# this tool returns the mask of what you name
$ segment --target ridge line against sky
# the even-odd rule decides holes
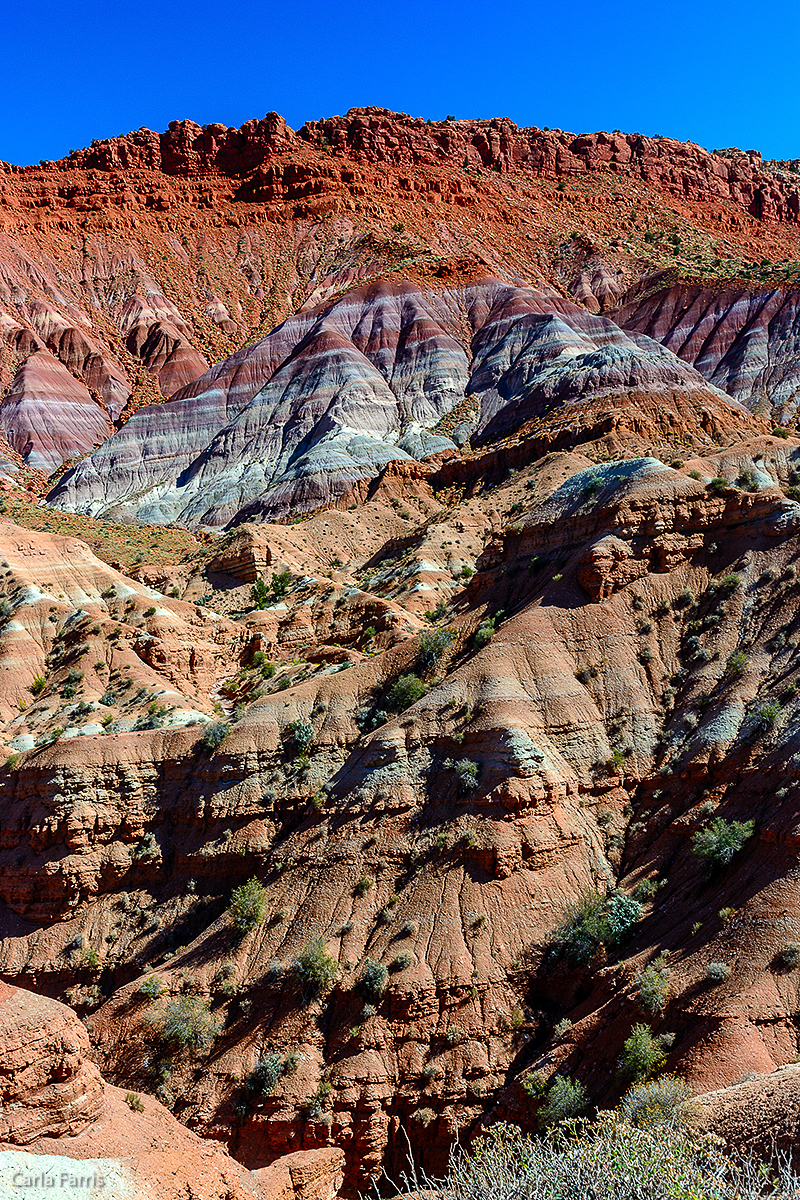
[[[690,141],[710,149],[735,145],[777,159],[800,158],[794,63],[800,56],[800,8],[765,0],[756,13],[742,2],[672,3],[669,8],[619,0],[612,7],[576,0],[567,9],[537,0],[513,0],[493,11],[470,0],[408,0],[402,11],[354,0],[332,5],[318,1],[230,0],[223,10],[206,0],[171,0],[169,6],[141,0],[135,14],[108,0],[77,0],[31,25],[30,11],[20,4],[6,9],[0,59],[5,84],[0,112],[0,159],[21,165],[65,157],[69,150],[145,126],[160,132],[175,118],[235,126],[275,109],[296,129],[307,120],[344,113],[352,107],[377,106],[434,119],[507,116],[519,126],[546,126],[579,132],[617,129]]]

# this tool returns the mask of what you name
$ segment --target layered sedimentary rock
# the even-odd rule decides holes
[[[91,1058],[88,1034],[73,1012],[58,1002],[0,982],[0,1079],[2,1083],[2,1115],[0,1119],[0,1186],[5,1196],[25,1187],[38,1191],[58,1187],[90,1190],[114,1200],[133,1200],[145,1193],[157,1200],[175,1200],[190,1195],[232,1200],[334,1200],[341,1180],[341,1152],[331,1151],[297,1155],[255,1173],[245,1170],[219,1147],[189,1131],[152,1097],[124,1093],[105,1084]]]
[[[450,279],[462,283],[479,272],[566,292],[593,313],[607,311],[654,270],[763,273],[763,263],[800,257],[796,172],[785,165],[764,163],[755,152],[714,154],[693,145],[620,133],[576,135],[555,130],[519,130],[508,120],[426,122],[384,110],[365,109],[291,130],[276,113],[237,129],[175,121],[163,135],[144,130],[96,144],[61,161],[23,168],[0,164],[0,389],[9,387],[26,355],[45,346],[118,422],[138,408],[170,396],[286,316],[395,270],[429,283]],[[59,445],[60,410],[48,410],[50,441]],[[341,471],[351,470],[346,447],[334,455]],[[309,468],[308,491],[318,487],[318,471]]]
[[[558,297],[486,279],[462,288],[422,291],[407,284],[378,284],[353,292],[334,304],[291,318],[266,339],[210,371],[169,404],[138,411],[122,430],[61,480],[49,499],[55,506],[95,513],[112,511],[155,521],[179,520],[192,526],[223,524],[243,515],[264,518],[312,508],[348,493],[361,480],[375,477],[388,461],[410,459],[404,444],[424,455],[455,449],[452,440],[422,436],[457,406],[466,404],[477,440],[491,441],[567,403],[639,391],[693,393],[700,403],[710,393],[701,376],[651,339],[623,333],[616,325]],[[738,406],[718,393],[714,400],[734,409]]]
[[[715,288],[697,284],[682,283],[647,291],[642,299],[633,298],[613,315],[626,330],[640,332],[656,339],[694,367],[710,382],[751,408],[773,414],[781,422],[793,422],[797,419],[800,387],[800,338],[799,295],[793,288],[756,288],[739,283]]]
[[[0,428],[11,446],[29,466],[48,474],[67,460],[82,456],[106,440],[114,430],[108,415],[92,398],[86,387],[73,377],[62,364],[45,350],[39,350],[24,360],[0,406]]]
[[[171,996],[205,1000],[225,1033],[199,1073],[189,1057],[176,1056],[161,1092],[182,1119],[224,1141],[251,1167],[303,1150],[342,1147],[347,1195],[386,1167],[395,1175],[405,1162],[407,1129],[415,1157],[441,1171],[454,1136],[495,1115],[534,1124],[535,1106],[520,1084],[528,1073],[576,1075],[601,1105],[619,1097],[616,1063],[632,1025],[645,1019],[671,1044],[669,1060],[699,1091],[731,1083],[745,1070],[769,1071],[796,1056],[794,977],[775,964],[800,919],[790,879],[794,867],[795,633],[800,506],[786,495],[799,464],[795,441],[763,436],[674,461],[634,452],[636,427],[617,424],[578,453],[537,454],[534,437],[463,460],[390,464],[353,512],[325,511],[294,527],[235,531],[209,563],[208,579],[256,573],[336,545],[337,570],[293,575],[287,594],[246,618],[251,639],[228,696],[258,677],[265,652],[278,663],[214,754],[192,728],[48,747],[0,777],[9,823],[2,894],[18,922],[2,945],[2,970],[58,987],[65,968],[89,1008],[104,1071],[127,1088],[146,1089],[153,1036],[143,978],[155,974]],[[547,955],[549,934],[564,907],[584,889],[620,887],[629,896],[644,879],[639,920],[613,962],[560,966]],[[710,881],[690,846],[711,815],[759,823],[741,855]],[[453,620],[433,667],[426,669],[410,613],[449,595]],[[265,887],[263,922],[239,937],[225,911],[233,885],[255,876]],[[635,977],[658,952],[675,949],[663,1012],[642,1014]],[[318,937],[336,962],[336,980],[318,1001],[305,994],[298,961]],[[343,569],[345,531],[363,522],[366,536],[357,586]],[[415,513],[405,535],[401,516],[380,549],[381,491]],[[112,993],[108,1003],[86,997],[93,975],[72,940],[80,931]],[[400,713],[391,699],[395,681],[417,671],[430,686]],[[293,1062],[263,1094],[247,1081],[268,1054]],[[435,567],[447,564],[466,590],[439,591]],[[400,640],[381,640],[402,605],[408,631]],[[630,457],[604,462],[611,439],[625,435]],[[730,965],[729,983],[707,984],[707,963]],[[35,943],[26,923],[32,917],[44,925]]]

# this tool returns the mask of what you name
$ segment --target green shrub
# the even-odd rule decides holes
[[[418,640],[419,650],[418,661],[423,673],[427,673],[437,665],[446,649],[453,641],[456,635],[452,632],[441,628],[421,633]]]
[[[414,960],[412,954],[406,951],[402,951],[396,955],[389,965],[389,970],[394,973],[402,971],[411,966]]]
[[[474,646],[479,649],[488,644],[492,639],[496,631],[495,624],[495,618],[487,618],[480,623],[473,637]]]
[[[159,1041],[166,1047],[197,1052],[207,1050],[212,1044],[219,1032],[219,1023],[211,1013],[209,1001],[196,996],[185,995],[160,1002],[144,1019],[150,1025]]]
[[[715,495],[721,495],[729,485],[726,478],[718,476],[711,479],[707,485],[708,490],[712,491]]]
[[[723,982],[728,979],[731,973],[731,969],[729,965],[723,962],[715,961],[707,963],[706,970],[706,978],[709,983],[718,984]]]
[[[669,983],[670,971],[663,956],[661,955],[636,974],[636,988],[638,1001],[642,1009],[649,1014],[659,1013],[663,1011],[669,997]]]
[[[267,606],[270,596],[269,590],[263,580],[257,579],[251,589],[251,601],[258,610],[264,610]]]
[[[556,958],[564,958],[571,966],[586,965],[592,960],[601,946],[614,946],[623,941],[630,933],[641,915],[642,907],[638,901],[621,893],[613,893],[608,898],[595,891],[587,891],[566,908],[561,920],[550,936],[551,955]]]
[[[585,1110],[588,1104],[588,1095],[583,1085],[577,1081],[561,1075],[555,1077],[546,1094],[545,1101],[538,1111],[537,1118],[541,1129],[545,1129],[563,1120],[576,1117]]]
[[[276,1052],[270,1052],[257,1060],[253,1068],[246,1077],[244,1083],[246,1091],[252,1095],[264,1096],[272,1094],[284,1071],[284,1061],[282,1055]]]
[[[531,1138],[512,1125],[497,1123],[466,1150],[459,1148],[452,1155],[446,1177],[440,1184],[424,1181],[432,1200],[560,1200],[757,1200],[768,1195],[795,1198],[800,1192],[800,1178],[792,1171],[789,1155],[779,1156],[767,1193],[765,1182],[771,1172],[747,1154],[733,1160],[720,1144],[711,1141],[701,1133],[672,1122],[636,1127],[625,1123],[618,1113],[603,1113],[594,1123],[579,1119],[569,1135]]]
[[[201,747],[209,753],[213,753],[222,743],[230,732],[230,725],[222,721],[217,721],[206,725],[200,740]]]
[[[310,1003],[329,991],[335,983],[339,972],[338,961],[326,951],[323,938],[316,938],[305,945],[292,965],[293,971],[300,984],[304,1003]]]
[[[727,672],[737,677],[743,675],[749,665],[749,661],[746,655],[741,651],[735,651],[727,658],[726,668]]]
[[[654,1036],[649,1025],[639,1023],[633,1026],[630,1036],[625,1041],[619,1067],[620,1076],[635,1082],[646,1080],[661,1071],[666,1060],[664,1049]]]
[[[307,756],[308,752],[313,744],[314,736],[314,730],[311,723],[302,719],[298,719],[290,723],[289,728],[296,748],[299,755],[303,756]]]
[[[650,1082],[634,1084],[625,1095],[619,1105],[618,1111],[623,1120],[631,1126],[651,1129],[661,1126],[679,1126],[685,1123],[689,1114],[689,1101],[692,1093],[685,1081],[674,1076],[667,1075]]]
[[[777,701],[770,701],[760,705],[754,710],[753,714],[756,730],[761,733],[765,733],[774,727],[780,716],[782,709],[782,705]]]
[[[291,574],[287,569],[282,572],[273,573],[271,582],[272,592],[277,599],[281,599],[285,597],[288,592],[291,581]]]
[[[393,685],[388,697],[389,707],[397,711],[403,711],[425,695],[427,689],[420,679],[415,674],[411,673],[400,676]]]
[[[383,996],[387,984],[388,976],[388,967],[374,961],[370,958],[366,958],[360,975],[354,988],[366,1002],[377,1004]]]
[[[31,684],[29,685],[29,689],[34,696],[37,696],[43,692],[47,685],[46,677],[42,675],[35,675]]]
[[[357,881],[354,887],[354,894],[359,897],[363,897],[372,886],[373,882],[369,877],[363,876]]]
[[[692,840],[692,850],[711,870],[727,866],[748,840],[754,835],[755,825],[753,820],[745,822],[727,822],[724,818],[717,817],[696,833]]]
[[[741,586],[741,577],[735,573],[729,573],[718,583],[717,589],[725,597],[731,597]]]
[[[240,933],[244,934],[260,925],[264,921],[266,910],[266,892],[263,885],[254,877],[233,890],[228,909],[235,927]]]
[[[165,991],[165,986],[161,978],[156,975],[151,975],[140,984],[139,993],[152,1000],[158,999]]]
[[[478,786],[478,782],[479,764],[468,759],[462,759],[455,763],[455,770],[458,780],[460,790],[468,793],[476,790]]]
[[[136,1094],[132,1092],[127,1092],[125,1096],[125,1101],[131,1111],[134,1112],[140,1113],[144,1111],[144,1105],[140,1097]]]
[[[800,964],[800,943],[788,943],[778,952],[778,959],[781,966],[788,970],[797,968]]]

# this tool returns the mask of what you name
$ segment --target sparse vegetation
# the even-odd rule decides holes
[[[613,893],[608,897],[594,891],[587,891],[568,906],[561,921],[550,936],[551,956],[564,959],[573,966],[589,964],[602,946],[610,947],[621,943],[632,931],[641,914],[642,907],[640,902],[622,893]]]
[[[254,877],[234,890],[228,908],[235,928],[243,935],[264,922],[266,911],[266,892],[263,885]]]
[[[664,1049],[654,1036],[649,1025],[641,1023],[634,1025],[630,1035],[625,1041],[619,1067],[621,1077],[637,1082],[649,1079],[661,1071],[666,1060]]]
[[[219,1023],[210,1011],[209,1001],[193,995],[183,995],[157,1003],[145,1019],[159,1041],[167,1048],[198,1053],[208,1050],[219,1033]]]
[[[692,849],[695,855],[705,863],[710,870],[720,869],[728,865],[734,857],[754,834],[755,824],[753,820],[745,822],[729,822],[718,816],[706,826],[695,834],[692,840]]]
[[[303,1002],[310,1003],[318,999],[332,988],[336,981],[339,972],[338,961],[328,953],[322,938],[315,938],[306,944],[300,952],[292,965],[293,972],[300,985]]]
[[[452,632],[444,629],[436,629],[421,633],[418,640],[419,650],[418,661],[423,673],[428,673],[438,664],[446,649],[453,641],[456,635]]]
[[[223,742],[230,732],[230,725],[226,722],[220,721],[210,723],[206,726],[200,739],[200,743],[203,749],[209,753],[214,753]]]
[[[388,977],[388,970],[386,966],[374,961],[370,958],[366,958],[360,975],[355,986],[358,993],[364,1001],[375,1004],[379,1002],[383,995],[386,988]]]
[[[400,676],[393,685],[388,697],[389,707],[397,711],[403,711],[425,695],[427,689],[417,675],[411,673]]]
[[[589,1100],[587,1091],[581,1083],[566,1076],[557,1075],[550,1086],[543,1103],[536,1114],[540,1128],[546,1129],[561,1121],[578,1116],[587,1108]]]

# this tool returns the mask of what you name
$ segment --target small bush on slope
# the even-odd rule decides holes
[[[747,840],[753,836],[755,829],[755,821],[741,822],[730,822],[718,817],[713,820],[705,827],[694,835],[692,842],[692,850],[707,866],[711,870],[719,869],[729,864],[733,858],[742,848]]]
[[[565,909],[561,920],[550,936],[551,954],[556,958],[563,958],[572,965],[587,965],[602,945],[611,946],[618,944],[630,934],[642,911],[642,904],[620,892],[607,897],[595,891],[587,891]]]
[[[550,1136],[537,1139],[523,1135],[517,1127],[502,1123],[495,1125],[467,1151],[455,1149],[446,1178],[440,1182],[417,1178],[407,1181],[415,1193],[426,1189],[435,1200],[568,1200],[755,1200],[770,1196],[784,1200],[799,1200],[800,1179],[784,1161],[779,1162],[774,1186],[766,1183],[763,1168],[749,1159],[732,1159],[710,1137],[665,1123],[652,1128],[636,1128],[623,1122],[618,1114],[607,1113],[593,1123],[582,1120],[559,1128]]]
[[[185,995],[158,1003],[145,1019],[165,1047],[181,1050],[202,1051],[209,1049],[219,1032],[219,1023],[209,1010],[209,1002],[196,996]]]

